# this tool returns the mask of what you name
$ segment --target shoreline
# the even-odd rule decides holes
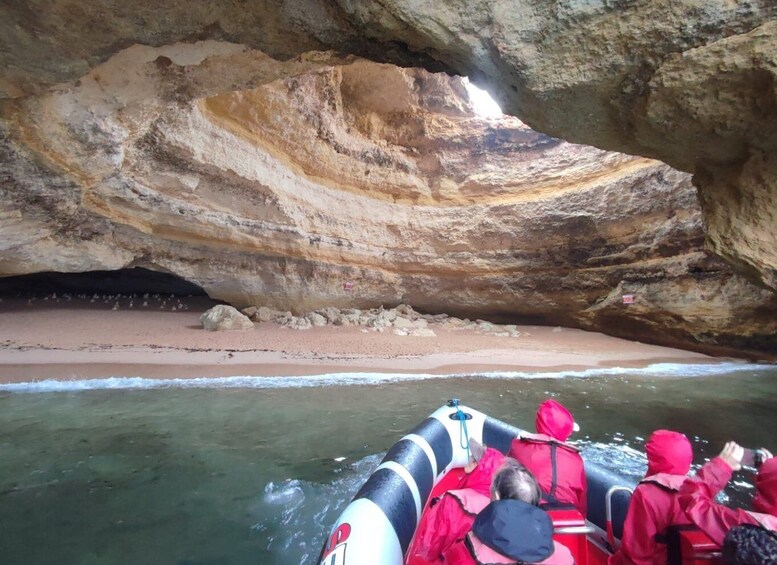
[[[31,304],[22,299],[0,302],[0,384],[47,379],[76,380],[114,377],[183,378],[242,376],[307,376],[337,373],[468,374],[499,372],[551,372],[617,368],[641,368],[658,363],[697,364],[721,363],[732,359],[641,343],[576,329],[518,325],[519,337],[497,337],[473,330],[434,327],[435,337],[398,336],[388,332],[380,333],[355,326],[328,326],[299,330],[289,329],[270,322],[258,324],[250,331],[207,332],[200,327],[199,317],[213,302],[200,298],[188,298],[178,311],[117,309],[77,300],[63,304]]]
[[[429,358],[423,359],[409,367],[400,367],[390,361],[383,363],[374,362],[370,365],[352,364],[261,363],[257,364],[232,363],[224,364],[135,363],[75,362],[6,364],[0,354],[0,384],[11,384],[44,380],[74,380],[116,378],[182,379],[240,377],[303,377],[339,374],[387,374],[451,376],[451,377],[495,373],[523,373],[550,374],[564,372],[580,372],[599,369],[640,369],[662,363],[703,365],[716,365],[730,360],[726,359],[682,360],[675,358],[657,358],[618,363],[600,363],[596,365],[575,364],[559,365],[533,365],[469,363],[450,364],[429,366]]]

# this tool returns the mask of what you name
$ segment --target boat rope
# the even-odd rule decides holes
[[[460,423],[459,430],[459,439],[460,447],[466,450],[467,454],[467,462],[469,462],[470,458],[469,439],[466,421],[467,416],[460,408],[458,399],[453,399],[453,405],[456,409],[456,416]]]

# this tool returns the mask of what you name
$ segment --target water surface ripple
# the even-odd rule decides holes
[[[161,564],[196,565],[313,563],[327,529],[389,447],[449,397],[458,397],[471,406],[519,426],[532,428],[535,405],[551,395],[571,407],[582,429],[577,438],[587,458],[604,463],[637,480],[645,471],[644,442],[654,428],[667,427],[685,432],[694,442],[697,465],[716,453],[728,438],[752,447],[777,447],[771,432],[777,428],[777,368],[736,364],[687,366],[660,365],[642,369],[588,371],[579,373],[416,378],[403,375],[361,375],[363,384],[351,374],[307,379],[239,377],[232,381],[201,380],[197,383],[111,378],[100,383],[43,381],[18,385],[0,385],[0,553],[3,564]],[[747,504],[752,476],[744,473],[727,493],[736,500]]]

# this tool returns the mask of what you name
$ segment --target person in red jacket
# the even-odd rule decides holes
[[[741,469],[744,449],[734,442],[728,442],[718,457],[714,458],[703,466],[695,477],[688,478],[680,489],[679,497],[680,505],[691,522],[704,532],[718,545],[722,545],[726,534],[732,528],[741,524],[759,525],[769,530],[777,531],[777,458],[766,452],[767,457],[758,469],[756,477],[756,493],[752,503],[753,511],[730,508],[714,502],[715,493],[731,479],[733,472]]]
[[[446,492],[421,523],[408,553],[408,562],[447,563],[451,565],[474,565],[478,563],[512,564],[526,562],[554,565],[572,565],[574,561],[568,549],[552,540],[553,526],[549,516],[537,506],[541,495],[538,484],[527,469],[512,459],[507,459],[493,477],[490,499],[470,488]]]
[[[459,481],[457,487],[459,489],[470,488],[485,496],[490,496],[492,479],[497,470],[505,463],[506,456],[496,449],[481,444],[471,437],[469,443],[471,458],[470,462],[465,468],[465,473]]]
[[[667,548],[663,538],[669,525],[683,525],[691,523],[679,506],[678,492],[690,469],[693,456],[691,444],[684,434],[667,430],[657,430],[651,436],[646,446],[648,465],[647,474],[634,491],[631,498],[623,528],[620,550],[610,557],[608,565],[665,565],[667,561]]]
[[[544,494],[544,502],[574,505],[585,518],[587,501],[587,484],[583,460],[575,446],[565,443],[574,430],[575,424],[571,413],[556,400],[551,399],[544,402],[539,406],[535,420],[536,434],[523,433],[512,442],[509,454],[528,468],[536,478]]]

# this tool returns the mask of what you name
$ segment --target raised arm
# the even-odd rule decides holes
[[[743,449],[734,442],[728,442],[719,456],[711,460],[703,466],[695,477],[689,477],[683,484],[680,490],[679,497],[680,505],[689,520],[703,531],[718,545],[722,545],[726,532],[733,527],[742,523],[754,523],[746,512],[729,508],[714,502],[714,498],[717,494],[730,480],[734,471],[740,469]]]

